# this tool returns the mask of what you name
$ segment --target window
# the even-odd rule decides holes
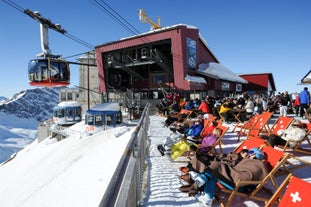
[[[65,92],[61,92],[61,101],[66,101],[66,93]]]
[[[69,93],[67,93],[67,100],[73,100],[73,97],[71,92]]]

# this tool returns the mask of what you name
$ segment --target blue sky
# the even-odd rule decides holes
[[[208,44],[210,49],[221,63],[235,73],[262,73],[269,72],[273,73],[274,80],[278,91],[300,92],[304,86],[298,84],[311,68],[311,0],[305,0],[207,0],[188,1],[172,0],[159,0],[155,1],[141,0],[122,1],[108,0],[96,2],[105,2],[125,19],[139,32],[148,32],[151,25],[140,23],[138,16],[139,9],[145,9],[149,18],[156,22],[160,16],[162,27],[178,24],[187,24],[199,28],[200,33]],[[28,61],[36,57],[36,54],[41,53],[39,23],[5,3],[0,1],[0,32],[1,60],[0,69],[2,76],[0,83],[0,96],[9,97],[25,89],[32,88],[28,83],[27,74]],[[51,1],[35,0],[11,0],[22,8],[40,12],[43,17],[50,19],[54,23],[59,23],[69,34],[95,46],[122,38],[134,35],[118,23],[102,9],[95,5],[94,0],[67,1],[55,0]],[[70,39],[50,29],[49,34],[50,48],[53,54],[60,54],[64,57],[70,57],[90,50],[91,49]],[[78,85],[78,66],[71,64],[71,86]],[[67,60],[74,61],[78,56]]]

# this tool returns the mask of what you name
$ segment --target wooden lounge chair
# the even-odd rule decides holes
[[[290,173],[272,196],[268,201],[265,206],[266,207],[271,207],[275,205],[273,204],[278,204],[278,207],[304,207],[311,206],[311,198],[310,194],[311,188],[311,183],[305,181],[299,178],[294,176]]]
[[[253,136],[255,137],[260,135],[260,133],[266,133],[268,130],[268,122],[270,119],[272,115],[272,112],[265,112],[261,114],[253,126],[249,129],[243,131],[239,131],[238,134],[238,141],[240,141],[240,137],[242,136],[246,136],[246,138],[250,138],[248,137]]]
[[[277,120],[273,123],[272,127],[267,132],[267,136],[269,136],[271,134],[278,134],[279,129],[280,130],[283,130],[287,128],[291,124],[294,119],[294,118],[282,116],[279,116]]]
[[[235,124],[232,130],[232,132],[235,132],[238,128],[240,132],[241,130],[244,131],[252,128],[256,122],[257,120],[260,116],[260,114],[255,114],[254,116],[250,118],[247,122],[241,123],[239,123]]]
[[[235,196],[242,196],[259,201],[266,202],[269,200],[270,196],[265,196],[258,193],[263,190],[272,194],[272,190],[267,188],[266,185],[271,182],[273,184],[274,190],[278,189],[279,185],[276,180],[275,177],[278,171],[288,158],[288,154],[277,150],[269,146],[265,145],[261,147],[263,152],[267,155],[267,161],[270,165],[272,169],[270,170],[268,174],[263,180],[247,181],[240,180],[233,186],[218,179],[217,184],[221,191],[229,194],[229,196],[226,200],[220,199],[220,196],[216,195],[215,198],[219,202],[221,206],[229,207]],[[254,190],[250,192],[240,190],[247,186],[250,186],[254,188]]]
[[[283,151],[300,152],[308,154],[311,154],[311,142],[309,138],[309,137],[311,133],[311,123],[306,123],[305,126],[307,131],[306,135],[303,140],[295,142],[293,147],[290,146],[290,142],[294,142],[292,141],[286,141],[288,142],[284,145],[286,146],[277,146],[283,149]],[[307,148],[303,148],[303,144],[305,144],[309,147]]]
[[[229,128],[230,127],[225,126],[221,124],[218,124],[216,128],[217,128],[221,129],[222,133],[216,141],[212,147],[211,145],[211,150],[208,152],[215,155],[215,154],[219,154],[216,149],[217,145],[221,154],[222,152],[223,154],[222,143],[223,145],[222,140]]]

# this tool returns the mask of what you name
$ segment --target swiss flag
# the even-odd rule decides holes
[[[311,206],[311,198],[310,194],[311,190],[311,183],[305,181],[293,176],[290,181],[288,186],[279,205],[279,207],[304,207]]]

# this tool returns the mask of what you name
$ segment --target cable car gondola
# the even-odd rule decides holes
[[[67,101],[59,103],[56,107],[53,108],[53,122],[59,125],[72,125],[77,123],[81,121],[82,119],[82,108],[78,102],[76,101]]]
[[[53,87],[58,86],[68,86],[70,83],[70,73],[69,64],[65,61],[60,59],[50,58],[43,58],[41,59],[34,59],[29,61],[28,68],[28,72],[29,84],[32,86]]]

